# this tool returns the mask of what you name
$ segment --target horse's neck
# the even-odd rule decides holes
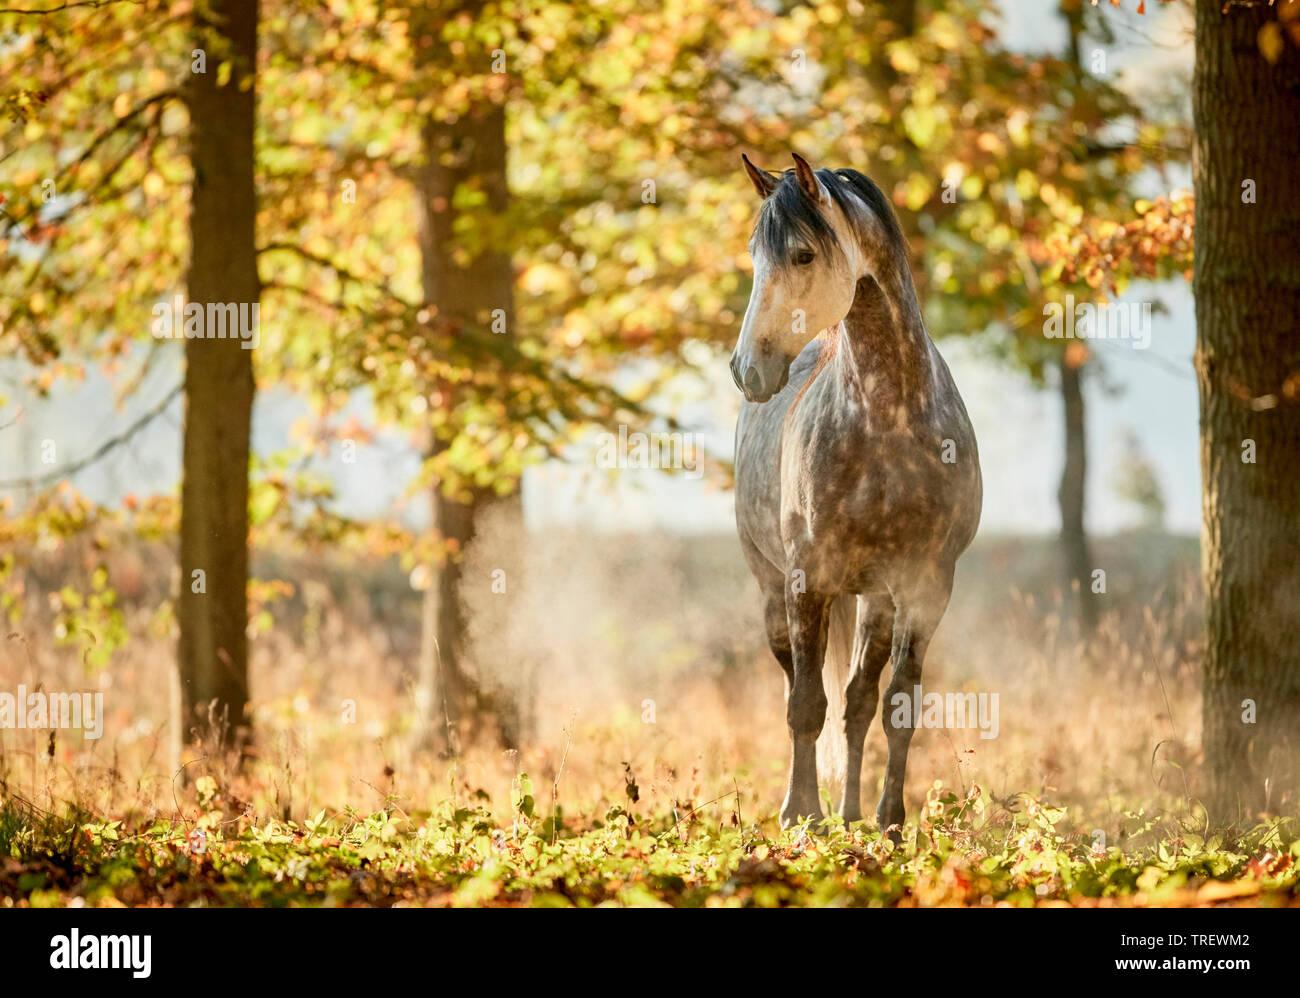
[[[895,413],[902,411],[919,412],[932,403],[932,364],[929,338],[924,328],[914,286],[904,264],[901,272],[878,280],[866,276],[858,282],[855,300],[846,319],[840,345],[840,371],[847,391],[864,397],[873,411]]]

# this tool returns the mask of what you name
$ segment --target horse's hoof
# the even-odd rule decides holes
[[[782,830],[788,830],[807,821],[811,821],[811,826],[814,831],[820,830],[825,819],[819,808],[814,810],[809,814],[794,811],[783,808],[780,818],[780,822]]]

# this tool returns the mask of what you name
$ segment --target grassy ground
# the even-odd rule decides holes
[[[1065,827],[1066,812],[1029,797],[998,801],[977,787],[962,797],[935,786],[923,814],[897,847],[863,825],[780,833],[744,823],[732,800],[724,822],[699,811],[655,816],[640,814],[632,800],[583,826],[538,815],[528,779],[520,777],[514,795],[514,820],[500,823],[484,799],[474,806],[448,804],[430,815],[405,815],[395,808],[367,815],[316,815],[304,821],[225,819],[215,783],[199,781],[195,822],[159,821],[131,826],[92,818],[43,816],[12,802],[0,815],[0,902],[5,906],[574,906],[1132,906],[1145,907],[1235,905],[1300,906],[1299,845],[1281,824],[1260,826],[1232,843],[1168,828],[1140,848],[1107,847]],[[1140,839],[1156,824],[1136,814],[1128,820]]]
[[[169,719],[175,636],[164,611],[170,571],[167,553],[124,550],[110,574],[120,588],[127,643],[96,667],[76,640],[59,642],[39,599],[2,644],[0,688],[103,691],[104,737],[91,741],[66,732],[0,731],[0,905],[547,905],[1057,905],[1299,904],[1300,828],[1280,821],[1296,803],[1278,800],[1273,814],[1243,815],[1235,830],[1209,829],[1200,808],[1199,683],[1202,654],[1195,542],[1151,535],[1098,541],[1097,560],[1109,573],[1098,634],[1081,644],[1063,619],[1050,541],[984,540],[964,559],[953,603],[926,661],[925,690],[996,694],[1000,707],[995,738],[969,727],[917,730],[905,788],[909,823],[897,848],[869,828],[780,831],[776,823],[788,750],[780,673],[764,646],[756,596],[730,539],[530,539],[527,556],[489,551],[470,573],[510,564],[510,598],[488,595],[471,608],[484,673],[527,701],[517,752],[466,738],[453,759],[431,746],[411,682],[420,607],[404,576],[388,568],[264,560],[258,575],[286,580],[285,597],[264,607],[252,645],[255,751],[240,764],[200,745],[180,749]],[[863,812],[873,812],[886,750],[878,721],[867,739]],[[78,583],[76,564],[47,564],[25,582],[30,594]]]

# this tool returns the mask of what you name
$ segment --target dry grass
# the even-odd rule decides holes
[[[478,599],[476,634],[487,674],[535,698],[522,750],[508,753],[488,744],[470,745],[457,760],[420,748],[412,675],[418,618],[416,598],[392,566],[328,566],[295,558],[264,562],[258,573],[296,583],[292,599],[272,607],[276,623],[251,646],[257,755],[243,771],[195,746],[176,759],[169,724],[173,638],[149,626],[166,581],[166,562],[155,553],[140,559],[126,600],[131,640],[100,675],[88,676],[74,649],[53,647],[38,615],[10,636],[0,668],[0,689],[42,681],[47,689],[103,688],[107,730],[97,743],[59,733],[51,754],[48,732],[0,732],[0,773],[8,790],[50,811],[69,801],[100,815],[175,814],[194,776],[212,774],[227,793],[230,811],[287,817],[391,805],[414,815],[453,795],[468,802],[482,788],[503,820],[509,816],[509,787],[519,771],[531,774],[543,811],[558,803],[575,824],[624,801],[629,773],[647,810],[728,817],[738,801],[744,820],[770,822],[782,796],[787,747],[780,675],[762,643],[754,592],[729,540],[655,537],[578,545],[559,537],[511,561],[511,596]],[[925,690],[997,693],[999,736],[982,740],[977,730],[919,730],[913,741],[907,797],[912,816],[936,779],[963,792],[976,782],[1001,800],[1023,791],[1069,808],[1070,826],[1124,837],[1128,810],[1195,823],[1200,620],[1193,547],[1159,537],[1100,544],[1101,559],[1115,556],[1101,629],[1086,647],[1068,636],[1058,591],[1050,589],[1052,547],[1046,541],[986,541],[967,557],[951,610],[930,652]],[[869,737],[864,785],[868,814],[884,764],[884,739],[878,723]],[[343,720],[345,700],[356,701],[356,723]],[[476,565],[491,567],[490,550]]]

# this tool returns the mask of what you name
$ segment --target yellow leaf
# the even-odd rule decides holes
[[[909,43],[905,41],[891,43],[888,47],[890,64],[895,71],[904,75],[918,72],[920,68],[920,62],[919,58]]]
[[[1033,197],[1038,193],[1039,181],[1036,175],[1030,171],[1022,169],[1018,173],[1015,182],[1016,191],[1022,200],[1027,200]]]
[[[1258,47],[1261,53],[1270,64],[1276,64],[1283,50],[1284,43],[1280,26],[1276,21],[1269,21],[1260,28],[1257,38]]]
[[[915,172],[909,176],[905,186],[904,202],[910,210],[916,211],[923,207],[932,195],[934,189],[933,185],[928,178],[919,172]]]

